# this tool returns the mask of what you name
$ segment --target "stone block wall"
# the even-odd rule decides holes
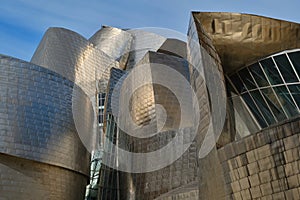
[[[300,148],[300,119],[297,118],[266,129],[225,146],[217,151],[224,172],[226,195],[226,199],[235,199],[239,200],[252,199],[299,199],[300,193],[300,176],[299,172],[300,168],[300,158],[299,154]]]

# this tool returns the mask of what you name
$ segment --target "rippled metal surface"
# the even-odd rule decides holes
[[[27,199],[28,196],[33,195],[37,198],[42,198],[47,196],[51,199],[69,198],[71,199],[83,197],[84,189],[89,169],[89,153],[78,136],[73,119],[72,106],[72,96],[74,87],[76,87],[73,82],[54,72],[39,66],[13,58],[0,55],[0,103],[0,151],[1,155],[0,168],[1,175],[0,184],[1,184],[0,191],[1,196],[11,199]],[[82,90],[78,89],[78,93],[77,98],[84,100],[89,99]],[[71,185],[69,192],[65,192],[62,188],[66,185]]]
[[[97,49],[99,49],[108,55],[112,58],[120,63],[120,68],[124,69],[128,59],[129,53],[131,49],[132,40],[133,38],[131,34],[126,31],[117,28],[104,26],[92,36],[89,40]]]
[[[207,36],[200,39],[202,44],[204,40],[211,38],[213,44],[221,58],[225,73],[230,74],[241,67],[245,66],[259,59],[284,50],[299,48],[300,46],[300,37],[299,33],[300,29],[300,24],[261,16],[247,14],[219,12],[192,12],[196,24],[202,25]]]
[[[152,51],[156,52],[162,45],[166,40],[166,38],[162,36],[158,35],[154,33],[146,32],[140,29],[135,29],[127,31],[131,34],[132,34],[133,38],[133,42],[131,48],[129,59],[127,66],[127,68],[131,68],[135,66],[147,53],[148,51]]]
[[[1,77],[0,81],[1,101],[1,143],[0,148],[2,153],[18,156],[25,158],[60,166],[85,173],[87,172],[88,168],[87,160],[89,155],[79,139],[74,124],[72,113],[72,95],[74,83],[58,74],[41,67],[16,59],[4,56],[0,56]],[[83,92],[77,97],[83,99],[88,98]],[[77,149],[73,149],[73,145],[77,146]]]

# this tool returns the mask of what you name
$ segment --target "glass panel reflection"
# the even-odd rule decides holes
[[[237,74],[235,74],[230,77],[230,78],[232,82],[238,91],[240,93],[246,91],[246,89],[244,85],[240,79]]]
[[[285,54],[281,54],[283,55],[275,56],[274,59],[282,75],[285,80],[285,82],[289,83],[298,81],[298,79],[290,63]]]
[[[300,53],[299,51],[297,52],[289,53],[288,55],[294,67],[298,74],[299,76],[300,74]]]
[[[249,72],[247,68],[244,69],[238,72],[241,78],[245,84],[248,90],[254,89],[257,88],[257,87]]]
[[[229,97],[236,96],[237,94],[236,90],[233,88],[232,84],[228,81],[226,81],[226,88],[228,96]]]
[[[283,106],[284,109],[289,117],[291,117],[297,115],[298,113],[297,109],[286,87],[284,86],[280,86],[278,87],[274,87],[274,89],[280,101]]]
[[[286,119],[286,117],[283,109],[277,99],[276,96],[271,88],[266,88],[268,89],[263,89],[261,90],[262,94],[266,100],[268,104],[278,121],[280,121]]]
[[[267,76],[267,77],[272,85],[278,84],[282,84],[283,82],[281,78],[275,65],[275,64],[271,58],[270,58],[260,61],[261,64]]]
[[[249,69],[255,80],[258,85],[258,86],[262,87],[267,86],[269,85],[267,80],[263,72],[258,63],[254,64],[249,67]]]
[[[298,85],[292,85],[288,86],[292,95],[298,106],[299,108],[300,106],[300,84]]]
[[[272,124],[276,122],[276,121],[270,110],[267,105],[263,98],[258,90],[254,91],[250,93],[252,96],[257,105],[261,111],[265,119],[267,120],[268,124]]]
[[[252,99],[248,93],[244,93],[242,96],[244,100],[254,116],[257,120],[261,127],[263,128],[267,127],[267,124],[262,116],[258,110],[255,104]]]

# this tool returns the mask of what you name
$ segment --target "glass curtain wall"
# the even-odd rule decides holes
[[[299,115],[300,101],[300,49],[287,51],[276,54],[261,60],[240,70],[229,77],[232,86],[237,93],[237,94],[241,96],[261,127],[264,128],[279,122]]]

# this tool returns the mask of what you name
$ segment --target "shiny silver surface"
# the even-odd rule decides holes
[[[45,34],[31,60],[32,63],[45,67],[58,73],[72,81],[74,81],[91,99],[95,94],[96,81],[103,79],[107,80],[109,76],[109,69],[112,67],[119,67],[117,62],[99,49],[95,48],[93,44],[78,34],[69,30],[61,28],[49,28]]]
[[[222,75],[220,80],[227,86],[227,95],[231,98],[227,98],[226,121],[221,137],[217,142],[217,146],[205,157],[198,160],[199,199],[257,199],[261,198],[280,199],[297,199],[299,195],[298,166],[296,168],[295,160],[299,158],[298,154],[291,153],[299,150],[299,117],[297,100],[295,98],[299,97],[300,92],[298,87],[299,79],[297,72],[299,56],[294,55],[294,63],[289,60],[289,52],[277,53],[283,51],[298,48],[299,44],[299,24],[265,17],[246,14],[230,13],[192,12],[189,28],[188,59],[199,71],[191,74],[191,80],[197,90],[197,94],[204,98],[208,96],[205,91],[205,85],[201,87],[202,82],[201,77],[209,83],[213,82],[211,68],[217,68]],[[203,131],[199,131],[199,141],[203,141]],[[262,115],[263,120],[258,123],[257,113]],[[207,126],[207,120],[203,120],[199,125]],[[216,110],[212,109],[206,115],[214,114]],[[205,104],[201,105],[201,111],[205,109]],[[264,58],[275,53],[271,58]],[[258,112],[253,111],[258,106]],[[215,100],[221,96],[214,96]],[[246,99],[244,95],[249,95]],[[202,145],[198,144],[198,148]]]
[[[129,57],[127,68],[131,68],[135,66],[146,54],[148,51],[152,51],[156,52],[162,45],[166,40],[166,38],[157,34],[148,32],[138,29],[127,30],[133,36],[133,40]]]
[[[201,44],[211,39],[211,43],[210,48],[215,48],[220,56],[224,70],[228,74],[234,73],[237,70],[258,60],[267,56],[286,50],[298,48],[300,47],[300,38],[299,34],[300,28],[300,24],[283,20],[275,19],[267,17],[249,14],[222,12],[192,12],[192,15],[195,20],[198,28],[200,23],[205,34],[201,39]]]
[[[72,94],[75,86],[73,82],[52,71],[30,63],[13,58],[1,55],[0,58],[0,126],[0,170],[1,174],[0,185],[1,183],[0,192],[1,196],[10,198],[25,199],[29,195],[38,194],[37,197],[49,194],[49,199],[71,199],[83,197],[84,188],[79,188],[86,183],[89,167],[89,153],[78,136],[75,126],[72,111]],[[68,197],[60,191],[64,184],[74,185],[69,188],[70,192],[78,195],[71,195]],[[89,99],[83,92],[79,90],[77,99]],[[14,190],[13,194],[7,194],[8,191],[12,192]],[[73,181],[77,182],[75,187]],[[47,170],[53,170],[48,173]],[[19,191],[17,194],[15,190]]]
[[[74,83],[58,74],[42,67],[12,58],[4,56],[0,56],[1,77],[0,81],[1,95],[1,141],[0,149],[2,153],[59,166],[80,172],[86,174],[88,170],[88,162],[89,155],[79,138],[74,123],[72,113],[72,95]],[[77,98],[88,98],[83,93]]]
[[[182,40],[168,38],[167,39],[158,50],[157,52],[161,52],[162,53],[171,55],[179,57],[186,59],[187,57],[187,46],[186,42],[180,41]]]
[[[118,145],[123,149],[133,152],[145,153],[154,151],[161,148],[170,143],[177,133],[179,122],[189,118],[185,114],[181,114],[177,97],[169,89],[155,83],[155,79],[160,79],[167,74],[160,73],[162,72],[153,66],[159,64],[167,66],[178,72],[189,81],[189,75],[188,64],[184,59],[166,54],[148,51],[145,55],[133,69],[126,70],[112,69],[111,77],[109,81],[107,108],[106,135],[107,139],[111,140],[115,145],[118,140]],[[99,199],[133,199],[153,199],[166,192],[174,190],[188,183],[195,181],[196,171],[196,148],[194,142],[180,158],[170,165],[161,169],[152,172],[144,173],[129,173],[118,171],[106,166],[102,167],[100,181]],[[185,102],[188,106],[192,104],[190,94],[186,93],[186,88],[178,83],[173,83],[182,96],[186,97]],[[105,142],[104,146],[105,152],[103,160],[114,160],[115,156],[111,144]],[[139,167],[143,168],[142,165],[151,165],[154,162],[149,158],[144,160],[142,164],[134,158],[132,161],[133,170]],[[125,107],[118,104],[125,101],[126,102],[127,95],[131,96],[129,117]],[[132,76],[132,70],[143,68],[143,70],[136,73],[134,77],[128,81],[128,76]],[[187,142],[189,137],[193,137],[187,128],[183,134]],[[116,89],[120,102],[116,101],[112,96],[113,90]],[[112,107],[119,108],[117,117],[112,115]],[[148,81],[154,84],[148,84],[138,87],[141,81]],[[124,127],[133,132],[125,132],[119,127]],[[149,136],[149,138],[135,138],[135,136]],[[175,157],[177,153],[173,152],[167,156]],[[160,106],[165,108],[165,113],[161,112]],[[168,120],[164,121],[165,114],[168,114]],[[193,126],[186,121],[185,121],[185,126]],[[153,133],[160,131],[157,135],[150,137]],[[191,113],[191,110],[186,110],[187,113]],[[125,165],[120,160],[120,165]],[[119,186],[116,181],[120,181]],[[115,181],[113,181],[109,184],[111,179]],[[147,65],[144,69],[143,65]]]
[[[129,53],[131,49],[132,39],[133,39],[132,35],[128,32],[117,28],[104,26],[92,36],[89,40],[97,49],[99,49],[108,55],[112,58],[120,63],[122,69],[124,69],[128,59]]]

